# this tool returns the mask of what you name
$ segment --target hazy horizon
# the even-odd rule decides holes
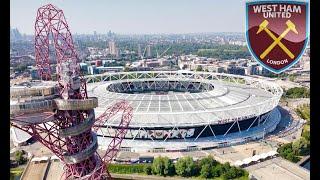
[[[114,34],[119,35],[127,36],[125,35],[131,36],[135,36],[148,35],[146,36],[153,35],[198,35],[205,34],[203,35],[216,34],[244,34],[244,32],[207,32],[185,33],[129,33],[131,32],[125,33],[120,33],[112,31],[112,33],[116,33]],[[35,34],[29,34],[22,32],[19,28],[15,27],[9,27],[12,29],[17,29],[21,35],[33,36]],[[94,32],[84,33],[76,33],[70,32],[74,35],[94,35]],[[99,33],[97,31],[97,35],[106,35],[108,34],[108,30],[107,32]]]
[[[32,0],[10,0],[10,27],[18,29],[21,34],[34,35],[34,25],[37,9],[42,6],[50,3],[63,10],[70,29],[73,34],[91,34],[95,31],[99,34],[105,34],[110,30],[117,34],[129,35],[176,34],[222,33],[242,33],[245,29],[245,1],[231,0],[227,1],[201,0],[196,1],[192,0],[177,0],[173,1],[167,0],[138,0],[134,1],[126,0],[86,1],[82,0],[70,0],[66,1],[60,0],[46,0],[42,1]]]

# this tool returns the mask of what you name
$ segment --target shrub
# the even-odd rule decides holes
[[[144,173],[145,166],[151,166],[147,164],[110,164],[108,165],[108,169],[111,173],[128,174],[135,174],[133,173],[142,174]]]
[[[299,116],[300,117],[303,119],[307,120],[307,124],[310,125],[310,105],[306,104],[302,104],[304,105],[301,105],[295,110]]]
[[[293,87],[295,88],[288,89],[285,93],[285,97],[292,98],[309,98],[310,96],[310,92],[307,88],[303,87]]]
[[[148,166],[145,166],[143,171],[144,171],[145,174],[150,175],[152,174],[152,169],[150,165],[146,165]]]
[[[303,130],[302,134],[300,135],[308,141],[310,141],[310,131],[307,130]]]

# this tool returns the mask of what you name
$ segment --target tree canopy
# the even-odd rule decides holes
[[[308,98],[310,97],[310,93],[309,89],[308,89],[304,87],[296,87],[289,89],[286,91],[285,90],[284,96],[288,98]]]

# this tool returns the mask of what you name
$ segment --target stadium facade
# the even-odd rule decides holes
[[[280,86],[270,81],[244,76],[205,72],[175,71],[145,71],[141,72],[131,72],[111,73],[86,76],[89,96],[97,97],[99,101],[98,106],[95,110],[97,117],[103,113],[105,108],[120,100],[125,100],[134,108],[133,116],[122,146],[122,150],[135,151],[182,151],[190,149],[207,149],[241,143],[262,138],[268,133],[275,129],[281,118],[277,105],[283,92]],[[109,119],[97,132],[99,144],[108,144],[118,129],[118,124],[121,119],[120,114]]]

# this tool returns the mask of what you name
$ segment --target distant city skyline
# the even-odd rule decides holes
[[[91,34],[95,31],[99,34],[105,34],[110,30],[118,34],[175,34],[198,33],[221,32],[244,32],[245,28],[245,1],[233,0],[225,1],[203,0],[152,0],[114,0],[98,1],[70,0],[66,1],[60,0],[43,1],[33,0],[10,0],[10,27],[19,29],[20,33],[31,35],[34,34],[34,25],[37,9],[42,6],[50,3],[63,10],[72,33],[75,34]]]

